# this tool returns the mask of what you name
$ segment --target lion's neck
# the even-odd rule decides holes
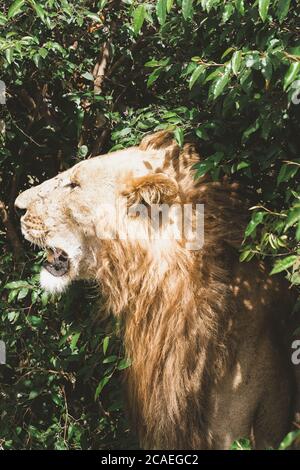
[[[217,330],[216,315],[220,326],[220,318],[226,313],[227,289],[216,280],[221,273],[202,272],[198,265],[196,272],[192,254],[179,249],[171,258],[157,259],[142,251],[131,252],[120,244],[118,249],[108,250],[106,259],[99,272],[99,279],[102,289],[106,295],[108,306],[115,314],[123,316],[126,354],[131,358],[132,364],[127,375],[128,396],[134,418],[144,446],[170,448],[186,446],[187,441],[192,448],[207,447],[206,436],[199,434],[199,427],[205,418],[208,396],[206,392],[210,379],[205,364],[224,372],[226,359],[219,336],[225,334],[226,327],[222,324],[223,332]],[[193,402],[193,414],[188,412]],[[205,275],[205,282],[200,281]]]

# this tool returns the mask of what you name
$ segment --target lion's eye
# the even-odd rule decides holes
[[[72,189],[74,189],[80,186],[79,183],[75,182],[71,182],[66,186]]]

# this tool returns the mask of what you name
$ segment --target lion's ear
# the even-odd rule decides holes
[[[178,194],[178,184],[174,179],[162,173],[154,173],[154,174],[138,177],[131,178],[126,181],[126,188],[123,193],[128,197],[128,205],[142,204],[144,203],[148,205],[163,203],[170,203],[174,202]]]
[[[140,150],[144,150],[145,151],[153,149],[154,150],[158,149],[158,150],[162,149],[166,150],[167,149],[175,149],[179,151],[179,147],[174,137],[174,133],[170,131],[162,130],[145,136],[141,141],[139,146]]]

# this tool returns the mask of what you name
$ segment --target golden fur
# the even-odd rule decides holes
[[[82,162],[57,177],[21,194],[15,204],[28,211],[22,219],[23,234],[31,241],[43,246],[58,247],[70,256],[70,271],[58,279],[42,271],[42,283],[49,291],[62,291],[74,279],[96,279],[106,300],[104,309],[122,318],[126,352],[133,364],[126,373],[127,395],[131,417],[144,448],[174,449],[227,449],[236,438],[249,437],[257,448],[277,445],[289,429],[293,410],[294,382],[282,335],[287,315],[291,308],[293,300],[284,281],[269,277],[264,265],[255,261],[245,264],[239,263],[237,250],[242,240],[247,217],[245,198],[236,184],[211,182],[207,177],[194,182],[192,166],[200,157],[191,143],[180,149],[169,132],[160,132],[143,139],[139,147]],[[187,250],[187,240],[140,239],[130,235],[123,239],[106,204],[119,201],[123,224],[138,232],[148,221],[126,215],[125,209],[141,202],[149,206],[155,203],[203,203],[205,207],[204,246],[199,250]],[[162,230],[168,231],[174,220],[170,220]],[[115,231],[115,237],[104,236]]]

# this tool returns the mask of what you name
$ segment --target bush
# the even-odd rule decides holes
[[[7,105],[1,105],[0,136],[0,209],[4,239],[1,243],[1,339],[7,343],[7,365],[0,368],[1,417],[0,426],[0,442],[4,448],[123,448],[136,445],[126,423],[119,384],[123,369],[128,365],[122,358],[122,349],[114,323],[95,323],[95,291],[78,285],[61,299],[51,299],[40,291],[36,275],[43,255],[21,244],[13,209],[13,201],[20,190],[52,176],[81,159],[137,143],[145,133],[160,129],[171,129],[180,145],[189,133],[198,139],[205,159],[198,167],[198,177],[209,172],[215,180],[226,175],[255,192],[260,203],[249,213],[249,222],[241,252],[241,261],[246,262],[254,256],[266,257],[273,262],[272,275],[285,270],[292,284],[300,285],[300,189],[299,124],[300,78],[299,3],[291,0],[227,1],[215,0],[101,1],[87,0],[17,0],[2,2],[0,9],[0,49],[1,79],[6,85]]]

